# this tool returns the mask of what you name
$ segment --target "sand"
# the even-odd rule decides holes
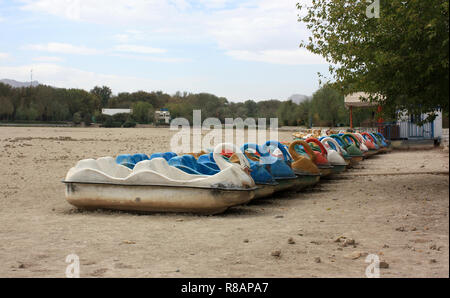
[[[65,202],[63,179],[66,173],[79,159],[105,156],[128,152],[141,152],[148,153],[167,150],[171,132],[167,129],[34,128],[0,127],[0,168],[0,277],[65,277],[67,254],[77,254],[81,260],[80,277],[365,277],[367,254],[376,254],[390,266],[379,270],[382,277],[449,277],[449,198],[448,153],[439,150],[396,152],[371,158],[338,179],[323,182],[311,189],[297,193],[289,193],[234,208],[219,216],[199,216],[187,214],[141,214],[106,211],[80,211]],[[354,240],[356,244],[345,245],[335,240],[341,236]],[[291,140],[290,132],[280,132],[280,140]],[[374,172],[384,175],[366,175]]]

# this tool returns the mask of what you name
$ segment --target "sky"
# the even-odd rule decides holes
[[[328,74],[328,66],[324,59],[298,47],[300,42],[308,37],[309,33],[304,24],[298,22],[297,0],[86,0],[0,0],[0,79],[6,78],[21,81],[30,81],[30,73],[33,69],[33,80],[56,87],[90,89],[97,85],[108,85],[114,92],[153,91],[161,90],[170,94],[180,91],[197,93],[206,92],[225,97],[232,101],[279,99],[284,100],[293,94],[310,95],[319,88],[318,72]]]

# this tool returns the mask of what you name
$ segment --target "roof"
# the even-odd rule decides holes
[[[361,101],[360,97],[365,98],[369,98],[370,94],[363,92],[356,92],[345,96],[345,105],[347,108],[352,107],[368,107],[375,106],[378,104],[377,103],[366,101]]]
[[[133,111],[130,109],[102,109],[102,114],[113,116],[114,115],[124,113],[130,114]]]

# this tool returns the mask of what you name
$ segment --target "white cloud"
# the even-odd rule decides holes
[[[5,60],[9,58],[9,54],[7,53],[0,52],[0,60]]]
[[[55,53],[67,54],[86,55],[91,55],[100,54],[101,51],[83,46],[77,46],[70,44],[64,43],[53,42],[45,44],[35,44],[27,45],[22,48],[29,50],[41,51]]]
[[[145,46],[134,45],[126,44],[122,44],[114,47],[115,51],[132,53],[143,54],[157,54],[164,53],[167,51],[164,49],[156,48]]]
[[[177,11],[187,7],[187,5],[181,5],[181,1],[149,0],[136,0],[132,1],[126,0],[98,0],[94,1],[88,0],[21,0],[25,3],[21,9],[34,11],[43,12],[73,20],[80,20],[98,23],[115,23],[119,21],[134,22],[138,23],[143,22],[149,23],[172,19],[176,18]]]
[[[142,32],[138,30],[125,30],[127,31],[114,35],[113,38],[114,40],[120,43],[126,43],[131,42],[144,40],[145,38],[145,34]]]
[[[52,56],[38,56],[40,57],[35,57],[34,56],[33,61],[42,62],[60,62],[64,61],[64,59],[60,57]]]
[[[250,61],[271,63],[275,64],[296,65],[319,64],[326,64],[326,60],[321,57],[313,54],[305,50],[301,49],[295,50],[275,50],[253,51],[241,51],[237,50],[231,51],[227,51],[226,54],[236,59],[241,60],[245,60]]]
[[[2,22],[6,20],[4,18],[0,16],[0,22]]]
[[[190,62],[193,60],[185,58],[169,57],[153,56],[122,54],[112,54],[112,56],[127,59],[141,61],[153,62],[170,63],[177,63]]]
[[[208,20],[208,31],[210,35],[214,37],[220,48],[224,50],[227,55],[240,60],[254,61],[281,64],[304,65],[313,64],[323,64],[327,62],[320,57],[312,54],[303,49],[299,49],[300,42],[308,36],[308,32],[304,25],[297,21],[299,12],[296,8],[296,4],[299,0],[285,0],[281,1],[265,0],[251,1],[247,3],[252,5],[243,5],[235,9],[218,11],[215,15],[215,18]]]
[[[23,0],[23,9],[38,12],[42,12],[73,20],[83,21],[106,24],[117,24],[122,23],[135,28],[145,28],[149,35],[145,35],[141,32],[126,31],[115,35],[114,40],[127,45],[115,47],[117,51],[135,53],[150,54],[162,53],[161,49],[151,48],[141,45],[137,41],[147,39],[154,36],[175,40],[196,38],[204,42],[215,42],[223,52],[237,59],[273,63],[286,64],[287,60],[295,58],[295,64],[310,64],[312,60],[322,64],[323,60],[318,58],[310,59],[313,55],[305,55],[297,53],[300,41],[307,38],[309,33],[305,26],[297,21],[299,12],[296,7],[297,0],[253,0],[239,1],[217,0],[199,0],[195,1],[177,0],[137,0],[133,1],[123,0],[99,0],[95,1],[87,0]],[[274,53],[287,56],[277,58]],[[308,3],[312,0],[302,0],[302,3]]]

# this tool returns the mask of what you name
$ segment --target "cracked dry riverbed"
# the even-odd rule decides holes
[[[165,129],[31,128],[0,127],[1,168],[0,174],[0,277],[64,277],[67,265],[65,256],[74,253],[80,257],[80,277],[365,277],[367,254],[377,254],[386,268],[380,269],[381,277],[449,277],[449,154],[440,150],[396,152],[372,157],[334,180],[323,181],[315,187],[298,193],[287,193],[234,208],[221,215],[204,217],[186,214],[141,214],[106,211],[87,212],[77,210],[65,201],[62,180],[69,169],[80,159],[136,152],[148,153],[168,150],[170,138],[174,133]],[[292,140],[289,132],[279,132],[280,140]]]

